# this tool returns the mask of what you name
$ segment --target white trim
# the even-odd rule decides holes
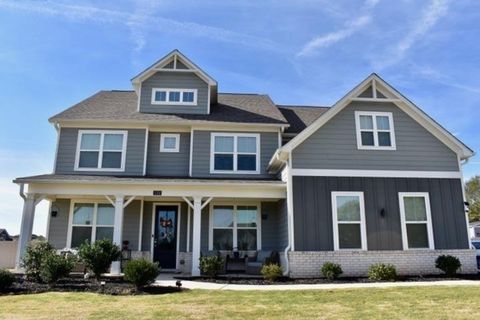
[[[198,89],[176,88],[152,88],[151,103],[153,105],[180,105],[193,106],[197,106]],[[155,100],[155,96],[157,92],[161,92],[163,91],[166,95],[166,101],[159,101]],[[193,93],[193,102],[183,101],[183,93]],[[180,100],[178,101],[170,101],[170,92],[179,92],[179,96]]]
[[[260,174],[260,158],[261,154],[260,149],[260,134],[256,133],[235,133],[211,132],[210,143],[210,174]],[[256,170],[252,171],[238,170],[237,166],[238,164],[238,155],[246,154],[253,155],[253,153],[238,152],[237,148],[238,142],[238,137],[248,137],[256,139]],[[215,170],[214,165],[215,164],[214,159],[215,154],[231,154],[233,157],[233,170]],[[215,137],[233,137],[233,152],[215,152]]]
[[[56,144],[55,155],[53,167],[52,173],[55,173],[56,171],[57,162],[59,146],[61,131],[61,126],[57,124],[58,125],[55,125],[56,130],[57,134]]]
[[[177,153],[179,152],[180,138],[180,134],[175,134],[171,133],[165,134],[167,133],[162,133],[160,136],[160,152],[171,153]],[[165,148],[164,144],[165,142],[165,138],[174,138],[175,140],[175,145],[173,149]]]
[[[150,129],[146,128],[145,139],[144,156],[143,170],[143,174],[144,176],[146,175],[147,165],[148,147],[149,135],[149,130]]]
[[[128,136],[128,131],[124,130],[78,130],[76,151],[75,158],[75,162],[74,171],[90,171],[113,172],[125,172],[126,155]],[[122,150],[110,150],[116,152],[121,152],[121,164],[120,168],[101,168],[102,163],[103,153],[110,151],[108,150],[104,150],[103,146],[104,142],[104,138],[105,134],[114,134],[123,136],[122,145]],[[93,151],[99,153],[98,160],[96,168],[87,168],[79,167],[80,155],[80,151]],[[97,150],[90,149],[86,150],[81,150],[81,140],[83,134],[100,134],[100,142],[99,149]]]
[[[142,198],[141,201],[139,223],[139,227],[138,246],[138,251],[142,251],[142,246],[143,234],[142,236],[143,231],[143,227],[144,209],[144,198]]]
[[[192,169],[193,151],[193,146],[194,132],[193,128],[191,128],[190,135],[190,140],[189,157],[189,176],[192,177]]]
[[[403,250],[407,250],[428,249],[435,250],[433,231],[431,215],[431,209],[429,197],[429,192],[398,192],[400,211],[401,224],[402,236]],[[405,216],[404,197],[423,197],[425,200],[426,212],[426,216],[427,220],[419,222],[407,222]],[[407,223],[415,224],[413,223],[426,224],[427,228],[429,247],[427,248],[409,248],[408,244],[408,240],[406,226]]]
[[[290,155],[286,168],[287,172],[287,199],[286,198],[287,204],[287,216],[288,222],[287,220],[288,225],[290,250],[295,252],[295,244],[294,221],[294,216],[293,193],[293,178],[291,166],[292,166],[292,160]]]
[[[180,202],[156,202],[152,203],[152,220],[151,241],[151,245],[150,249],[151,253],[151,260],[153,263],[154,259],[154,245],[155,229],[156,207],[159,206],[177,206],[177,237],[176,242],[177,240],[176,248],[175,269],[178,269],[179,255],[179,246],[180,226],[181,204]]]
[[[332,169],[291,169],[291,174],[294,176],[324,176],[347,177],[377,177],[420,178],[444,178],[453,179],[462,177],[461,172],[455,171],[412,171],[390,170],[346,170],[338,169],[340,170]]]
[[[50,227],[51,220],[52,204],[55,201],[53,200],[49,200],[48,214],[46,228],[46,233],[45,237],[47,242],[49,241]]]
[[[468,209],[465,204],[467,201],[466,195],[465,192],[465,182],[463,176],[463,169],[462,163],[459,157],[457,156],[459,168],[461,175],[461,176],[462,198],[464,202],[464,207],[463,205],[464,211],[465,219],[467,231],[467,240],[470,245],[470,241],[469,228],[470,228],[469,221]],[[469,161],[467,159],[463,164],[465,164]]]
[[[356,130],[357,148],[360,150],[396,150],[396,144],[394,127],[393,116],[392,112],[382,112],[360,111],[355,111],[355,122]],[[364,131],[373,132],[374,146],[366,146],[362,145],[361,132]],[[373,129],[362,129],[360,126],[360,116],[370,116],[372,119]],[[379,146],[379,132],[387,132],[390,134],[390,138],[391,146]],[[389,130],[381,130],[377,128],[377,117],[388,117],[389,121]]]
[[[333,230],[333,234],[334,250],[337,251],[368,250],[367,239],[366,228],[365,209],[364,196],[363,192],[350,192],[331,191],[332,210]],[[360,221],[354,221],[342,222],[338,221],[337,210],[337,196],[353,196],[359,198],[360,212]],[[359,224],[361,233],[361,248],[344,249],[340,249],[339,244],[339,237],[338,225],[343,223],[348,224]]]
[[[139,87],[137,93],[138,97],[137,104],[137,112],[140,112],[141,99],[142,83],[141,81],[139,84]]]

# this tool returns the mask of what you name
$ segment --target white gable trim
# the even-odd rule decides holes
[[[281,158],[285,159],[292,151],[337,114],[341,111],[352,101],[387,102],[391,102],[396,105],[452,150],[459,155],[460,159],[465,159],[474,155],[474,152],[470,149],[454,136],[436,122],[425,113],[377,75],[372,74],[355,87],[336,103],[326,112],[310,125],[276,152],[270,163],[272,164],[276,158]],[[371,85],[377,89],[388,98],[362,98],[357,96],[363,92]]]

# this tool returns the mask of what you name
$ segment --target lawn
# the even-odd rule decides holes
[[[480,287],[414,287],[387,289],[363,289],[307,291],[269,292],[251,291],[247,292],[195,290],[161,295],[125,296],[112,296],[89,293],[48,293],[12,296],[0,296],[0,319],[103,319],[107,318],[118,319],[176,319],[180,318],[195,319],[297,319],[301,318],[334,319],[404,319],[408,318],[423,319],[474,319],[480,317]]]

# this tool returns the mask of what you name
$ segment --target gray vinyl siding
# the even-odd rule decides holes
[[[88,175],[143,175],[144,158],[145,148],[145,138],[146,130],[142,129],[124,129],[128,132],[127,141],[125,171],[121,172],[95,171],[74,171],[78,136],[78,130],[104,130],[115,131],[115,129],[104,129],[100,128],[94,129],[90,128],[86,129],[82,128],[62,128],[60,133],[55,172],[57,174],[72,174],[72,173]]]
[[[392,103],[380,103],[370,104],[366,102],[353,102],[293,150],[293,168],[312,169],[349,169],[427,171],[459,171],[458,163],[456,154],[409,116]],[[358,150],[357,146],[354,111],[374,111],[391,112],[393,116],[396,144],[396,150]]]
[[[57,217],[51,217],[49,211],[49,219],[48,242],[56,249],[64,249],[67,245],[67,239],[69,219],[70,203],[70,199],[58,199],[52,203],[51,211],[57,211]]]
[[[261,232],[262,250],[272,250],[283,251],[288,243],[288,236],[284,231],[289,227],[286,225],[287,221],[284,216],[283,203],[287,203],[284,201],[280,201],[276,202],[262,202],[262,209]]]
[[[196,75],[194,73],[186,72],[158,72],[142,83],[141,87],[140,104],[140,112],[153,113],[170,113],[201,114],[208,114],[208,84]],[[187,89],[197,89],[197,105],[151,105],[152,91],[155,88],[164,88]]]
[[[178,133],[180,136],[179,152],[160,152],[160,140],[161,132],[149,132],[148,144],[147,167],[147,176],[158,176],[181,177],[189,175],[190,133]]]
[[[210,173],[210,155],[211,133],[216,131],[194,131],[193,140],[192,177],[207,177],[230,178],[248,178],[252,179],[261,178],[271,178],[275,176],[269,174],[266,169],[272,156],[278,147],[278,133],[274,132],[264,132],[260,133],[260,174],[226,174]],[[227,131],[218,131],[223,132],[227,133]]]
[[[123,241],[127,241],[130,242],[128,246],[130,250],[138,251],[139,228],[140,224],[141,206],[141,200],[135,200],[130,203],[124,210],[123,230],[122,237]]]
[[[294,226],[295,250],[302,251],[333,251],[333,229],[331,199],[331,191],[364,191],[367,238],[368,250],[402,250],[402,238],[398,192],[429,192],[435,249],[468,249],[467,233],[463,201],[461,179],[390,178],[324,177],[308,177],[294,176],[293,181]],[[385,217],[380,216],[381,209],[385,209]]]

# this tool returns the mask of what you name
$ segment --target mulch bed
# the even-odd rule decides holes
[[[372,283],[377,282],[364,277],[342,277],[337,280],[332,281],[322,278],[308,278],[294,279],[286,277],[283,277],[274,282],[268,281],[261,278],[253,278],[243,277],[240,275],[221,275],[214,279],[203,277],[175,277],[176,279],[194,281],[215,283],[224,284],[258,285],[271,285],[306,284],[336,284],[359,283]],[[447,277],[443,275],[410,276],[399,276],[395,282],[441,281],[442,280],[480,280],[480,274],[467,274],[463,275],[458,275],[454,277]]]
[[[133,295],[156,294],[164,294],[181,292],[188,289],[181,288],[158,286],[150,286],[137,290],[134,285],[126,282],[121,279],[115,278],[102,279],[101,281],[105,281],[105,286],[93,279],[73,278],[60,279],[56,284],[51,286],[26,280],[21,277],[17,277],[17,281],[9,288],[3,291],[0,291],[0,295],[15,294],[32,294],[48,292],[85,292],[98,293],[110,295]]]

